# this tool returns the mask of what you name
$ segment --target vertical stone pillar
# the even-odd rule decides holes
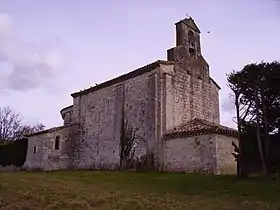
[[[174,87],[172,84],[172,77],[174,76],[166,73],[164,75],[164,80],[163,85],[164,89],[163,94],[163,109],[165,113],[164,126],[164,132],[168,130],[170,130],[174,128],[174,106],[175,102],[174,93]]]
[[[163,121],[164,117],[163,96],[164,87],[163,82],[164,79],[162,74],[157,73],[156,75],[155,73],[155,161],[156,167],[158,170],[162,170],[163,159],[162,142],[162,138],[164,127],[163,127],[165,123]]]
[[[148,153],[154,153],[155,156],[156,154],[156,115],[156,76],[157,75],[153,74],[148,77],[147,82],[147,88],[145,106],[145,129],[145,139],[147,142],[146,146],[148,147],[146,149]]]
[[[124,106],[125,98],[124,89],[124,85],[122,84],[120,85],[118,85],[115,89],[115,97],[114,122],[114,128],[113,132],[114,132],[113,136],[113,140],[119,145],[119,150],[115,151],[116,152],[119,154],[120,152],[120,147],[121,129],[124,118]]]
[[[71,151],[69,151],[71,154],[71,167],[74,168],[79,167],[79,163],[81,158],[80,152],[80,148],[81,144],[80,141],[83,136],[82,130],[81,119],[81,97],[80,95],[73,98],[73,107],[72,122],[76,124],[75,126],[75,130],[73,130],[73,135],[71,132],[71,137],[70,141],[71,147]]]

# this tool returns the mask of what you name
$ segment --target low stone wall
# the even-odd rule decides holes
[[[166,140],[165,145],[165,153],[164,170],[171,172],[180,172],[201,173],[214,173],[216,167],[215,150],[215,145],[214,140],[211,135],[203,135],[199,136]]]
[[[234,149],[232,145],[232,141],[236,142],[238,140],[235,138],[222,135],[214,134],[209,134],[205,135],[201,135],[192,137],[171,139],[172,140],[166,140],[165,145],[165,151],[164,170],[171,172],[182,172],[197,173],[220,174],[236,174],[236,163],[232,153]]]

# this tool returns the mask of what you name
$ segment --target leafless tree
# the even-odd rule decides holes
[[[19,114],[14,112],[9,107],[5,107],[1,108],[0,106],[0,140],[5,140],[7,141],[14,140],[15,131],[17,131],[20,127],[21,122]]]
[[[43,130],[45,126],[41,124],[31,125],[24,125],[22,122],[20,114],[13,111],[10,107],[6,106],[7,107],[0,107],[0,144],[4,143],[2,142],[13,141],[23,137],[28,134],[39,131]]]
[[[127,120],[123,119],[121,131],[120,146],[120,170],[122,171],[129,168],[127,168],[134,160],[135,151],[139,143],[142,142],[146,143],[145,139],[142,137],[136,134],[136,129],[135,129],[129,124]]]
[[[25,137],[27,135],[37,132],[44,130],[45,126],[43,124],[39,123],[38,124],[32,125],[21,125],[18,130],[15,131],[15,139],[19,139]]]

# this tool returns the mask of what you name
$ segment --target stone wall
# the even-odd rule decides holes
[[[184,51],[188,50],[182,46],[176,48],[175,49],[176,52],[175,55],[176,62],[174,68],[175,75],[173,79],[173,85],[170,86],[168,93],[174,95],[174,125],[177,126],[184,122],[192,119],[195,117],[206,120],[211,121],[209,122],[219,123],[219,89],[212,81],[209,75],[209,69],[207,64],[202,57],[194,57],[186,55],[182,59],[180,50]]]
[[[155,108],[157,76],[160,67],[148,72],[98,90],[94,91],[74,97],[73,108],[73,119],[80,124],[80,133],[77,142],[77,149],[75,153],[74,164],[76,168],[100,169],[104,168],[113,170],[119,167],[119,162],[120,144],[119,140],[122,118],[127,119],[130,125],[137,130],[137,134],[148,142],[140,141],[137,147],[136,156],[140,156],[146,154],[148,150],[152,151],[156,148],[155,135],[156,128],[155,125]]]
[[[234,147],[232,146],[232,142],[235,142],[236,145],[238,145],[238,140],[237,138],[221,135],[216,135],[216,139],[217,167],[217,174],[236,174],[237,170],[237,165],[234,157],[232,154],[234,151]]]
[[[72,123],[73,108],[72,104],[71,106],[66,107],[62,109],[60,113],[61,113],[61,116],[63,120],[64,125],[68,125]]]
[[[166,90],[167,98],[173,102],[169,103],[169,107],[167,111],[167,128],[171,128],[179,125],[196,117],[197,118],[220,124],[219,107],[219,87],[209,75],[209,66],[201,54],[200,39],[199,31],[195,28],[193,22],[188,20],[188,23],[181,21],[176,24],[177,42],[177,46],[167,51],[168,57],[170,60],[174,61],[174,69],[172,74],[166,76],[167,85]],[[193,41],[187,36],[190,31],[194,36]],[[192,42],[194,53],[190,53],[190,42]]]
[[[94,91],[74,97],[72,119],[76,122],[80,123],[80,134],[76,144],[76,151],[74,157],[74,164],[78,168],[88,168],[99,169],[104,168],[113,170],[119,167],[119,149],[120,130],[121,122],[123,118],[127,119],[130,125],[137,130],[137,134],[145,139],[146,142],[140,141],[136,151],[136,156],[140,157],[148,152],[154,153],[155,157],[156,168],[162,170],[164,158],[164,143],[161,139],[167,130],[171,129],[196,116],[206,119],[210,121],[219,122],[219,97],[218,99],[219,90],[209,76],[204,80],[197,78],[181,68],[176,70],[176,63],[172,62],[167,65],[162,64],[154,70],[98,90]],[[208,65],[204,62],[202,64],[198,62],[201,66]],[[197,106],[193,111],[193,105]],[[216,113],[218,117],[214,119]],[[208,115],[204,114],[208,111]],[[195,71],[195,69],[189,71]]]
[[[216,164],[215,143],[215,139],[211,134],[193,137],[183,138],[174,139],[165,141],[165,153],[164,170],[171,172],[179,172],[202,173],[200,172],[215,173]]]
[[[237,142],[237,138],[222,135],[214,134],[207,134],[193,137],[181,138],[169,140],[165,141],[165,153],[164,170],[167,171],[202,172],[212,173],[219,174],[236,174],[236,168],[237,166],[234,158],[232,154],[233,150],[232,141]]]
[[[44,142],[49,140],[48,135],[46,134],[42,134],[40,135],[28,137],[28,146],[27,151],[26,160],[23,166],[23,168],[28,169],[40,169],[44,168],[44,164],[43,162],[45,154],[44,146]],[[34,149],[36,149],[36,153],[34,155]]]
[[[69,126],[56,128],[28,137],[28,145],[26,161],[23,167],[26,169],[37,169],[46,170],[65,169],[71,167],[71,147],[72,139],[75,138],[75,125]],[[59,136],[59,148],[57,151],[55,148],[55,140]]]

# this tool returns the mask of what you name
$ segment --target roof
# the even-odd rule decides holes
[[[199,29],[194,20],[190,17],[188,18],[184,18],[186,19],[181,20],[175,24],[178,24],[182,22],[191,28],[199,33],[201,33]]]
[[[159,60],[139,68],[126,74],[124,74],[120,76],[102,83],[93,87],[77,92],[71,94],[72,97],[77,97],[77,96],[86,94],[90,92],[93,92],[100,89],[116,84],[124,81],[129,79],[143,74],[151,71],[160,66],[161,64],[166,65],[172,65],[175,63],[172,61],[167,61]]]
[[[55,127],[41,131],[27,135],[24,137],[29,137],[37,135],[46,134],[44,133],[49,133],[60,130],[67,127],[73,126],[74,125],[78,125],[75,123],[72,124],[60,126]]]
[[[216,87],[220,90],[221,88],[218,84],[214,79],[210,77],[210,79]]]
[[[218,134],[235,137],[238,137],[238,131],[234,129],[214,123],[204,120],[196,118],[195,118],[191,120],[182,125],[175,128],[169,132],[168,132],[164,135],[164,139],[167,140],[178,138],[181,138],[195,136],[213,133]]]
[[[61,109],[60,113],[61,113],[66,110],[69,109],[73,108],[73,105],[68,105],[70,106],[65,107],[62,109]]]
[[[93,87],[76,92],[71,94],[72,97],[75,97],[99,90],[112,85],[122,82],[129,79],[143,74],[151,71],[160,66],[161,64],[166,65],[172,65],[176,62],[172,61],[169,61],[159,60],[139,68],[135,70],[115,78],[102,83]],[[219,85],[210,77],[210,78],[215,85],[220,89],[221,89]],[[61,112],[66,109],[67,109],[74,105],[72,105],[62,109]],[[202,56],[201,57],[204,59]]]

